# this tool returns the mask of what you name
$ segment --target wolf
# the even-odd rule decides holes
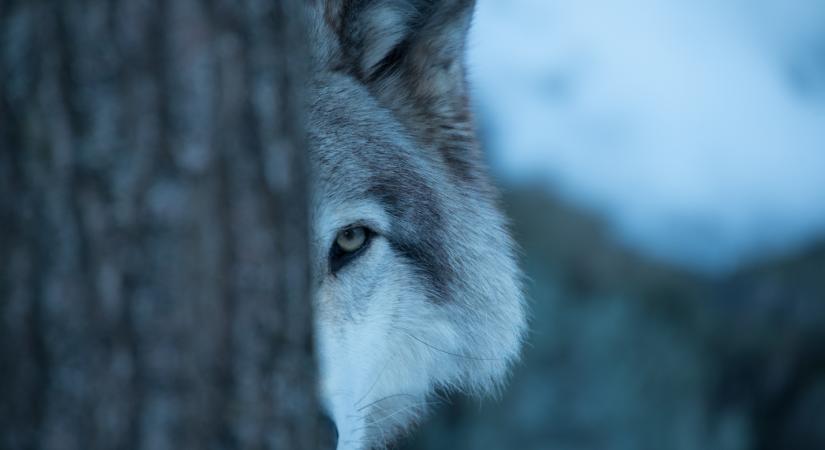
[[[487,396],[499,391],[512,363],[518,358],[526,326],[521,274],[506,219],[498,207],[498,194],[490,180],[477,139],[469,102],[464,60],[467,34],[475,2],[467,0],[312,0],[308,2],[313,75],[310,81],[309,132],[311,176],[312,271],[314,319],[322,404],[338,431],[338,449],[382,448],[390,444],[423,417],[436,393],[459,391]]]

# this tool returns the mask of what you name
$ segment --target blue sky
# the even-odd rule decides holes
[[[470,43],[468,62],[480,112],[488,129],[494,170],[509,184],[539,180],[555,192],[603,217],[617,237],[646,254],[705,272],[726,272],[749,260],[792,251],[825,234],[825,26],[825,2],[813,0],[732,0],[725,2],[706,0],[480,0]]]

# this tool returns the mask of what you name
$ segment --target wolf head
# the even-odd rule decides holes
[[[323,404],[339,429],[339,449],[382,447],[422,416],[435,390],[457,390],[485,394],[498,389],[512,361],[518,356],[525,325],[520,276],[504,218],[496,206],[496,195],[483,165],[468,104],[463,62],[466,33],[472,16],[472,0],[318,0],[310,3],[315,76],[311,82],[310,136],[313,189],[312,213],[314,306]]]

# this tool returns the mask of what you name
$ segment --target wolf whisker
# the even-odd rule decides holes
[[[394,354],[389,358],[388,358],[381,370],[378,373],[374,381],[370,387],[354,405],[354,407],[358,407],[367,397],[373,390],[391,362],[392,362],[396,355]]]
[[[497,357],[480,357],[469,355],[465,355],[451,352],[437,347],[411,334],[405,330],[401,329],[402,332],[412,339],[432,349],[454,357],[467,359],[471,360],[482,361],[502,361],[507,359],[505,358]]]
[[[364,426],[355,429],[352,431],[359,431],[373,427],[381,429],[378,425],[403,413],[412,410],[425,408],[429,406],[441,404],[440,402],[434,402],[426,401],[407,405],[397,409],[388,414],[376,419],[372,421],[366,421]]]

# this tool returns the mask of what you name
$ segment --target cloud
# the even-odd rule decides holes
[[[795,248],[823,235],[825,228],[825,96],[815,88],[825,86],[825,60],[813,58],[825,49],[825,35],[817,24],[825,23],[825,7],[812,0],[792,3],[792,8],[779,1],[733,2],[646,0],[481,0],[471,39],[469,65],[480,108],[491,124],[490,142],[494,167],[511,183],[539,177],[574,201],[601,214],[621,240],[654,256],[709,272],[727,271],[745,260]]]

